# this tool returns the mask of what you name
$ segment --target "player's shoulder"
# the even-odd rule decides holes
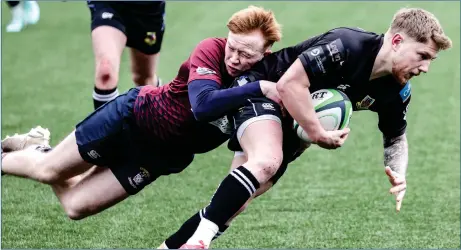
[[[329,30],[319,35],[310,38],[304,41],[296,46],[302,50],[309,48],[316,45],[333,44],[333,45],[338,44],[342,47],[348,50],[352,51],[364,49],[370,45],[379,45],[383,35],[382,35],[359,28],[355,27],[338,27]]]

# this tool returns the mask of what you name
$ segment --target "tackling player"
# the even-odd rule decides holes
[[[118,88],[119,71],[121,56],[125,46],[130,47],[131,69],[133,82],[138,86],[151,85],[160,86],[160,80],[156,74],[160,51],[165,30],[165,1],[153,1],[86,1],[91,13],[91,27],[92,45],[95,58],[95,84],[93,94],[94,108],[96,109],[119,95]]]
[[[229,31],[228,38],[208,38],[199,43],[188,58],[180,67],[176,78],[170,83],[161,87],[147,86],[134,88],[98,109],[77,125],[76,129],[52,150],[48,148],[49,132],[41,128],[33,129],[30,133],[9,137],[2,141],[2,150],[10,152],[2,154],[2,169],[5,174],[28,178],[51,185],[68,216],[72,219],[81,219],[99,212],[135,194],[160,176],[180,172],[191,163],[195,154],[210,151],[225,142],[230,136],[231,130],[225,123],[226,119],[217,119],[243,105],[248,98],[265,96],[279,102],[276,86],[268,81],[256,81],[237,88],[229,88],[236,76],[247,70],[267,54],[273,44],[281,39],[281,29],[272,12],[258,7],[251,6],[234,14],[227,24]]]
[[[253,98],[233,116],[237,130],[229,142],[229,148],[235,152],[243,149],[249,160],[235,169],[222,181],[207,207],[189,219],[162,247],[176,248],[182,245],[185,237],[190,237],[182,248],[207,248],[219,231],[229,225],[231,219],[245,208],[249,199],[268,190],[285,171],[288,163],[294,160],[304,149],[300,145],[300,141],[292,127],[295,118],[313,141],[323,147],[332,148],[323,144],[325,132],[316,116],[309,93],[326,88],[337,88],[347,94],[354,106],[354,111],[369,110],[377,113],[379,118],[378,128],[382,132],[384,140],[384,157],[385,171],[392,185],[390,192],[396,195],[396,210],[399,212],[406,188],[405,178],[408,161],[408,145],[406,137],[406,118],[411,92],[410,78],[429,71],[429,65],[437,56],[438,51],[451,48],[451,41],[444,33],[440,23],[433,14],[421,9],[401,9],[395,15],[388,31],[382,35],[353,28],[337,28],[307,40],[295,46],[283,49],[268,56],[237,81],[239,85],[259,79],[264,79],[276,82],[284,105],[290,115],[284,118],[278,105],[264,98]],[[334,147],[341,146],[347,136],[347,129],[343,138],[335,142]],[[190,229],[198,226],[194,234]]]

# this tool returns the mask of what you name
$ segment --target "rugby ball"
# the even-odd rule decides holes
[[[340,91],[335,89],[322,89],[311,93],[311,96],[313,103],[314,108],[322,126],[326,131],[331,131],[341,129],[348,127],[353,111],[351,102],[347,95]],[[293,125],[296,132],[299,138],[306,142],[312,143],[307,134],[299,124],[295,120]]]

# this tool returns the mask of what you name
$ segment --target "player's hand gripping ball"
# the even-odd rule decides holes
[[[331,131],[341,129],[348,127],[353,111],[352,104],[347,95],[340,91],[335,89],[322,89],[312,93],[311,96],[313,103],[314,108],[316,112],[322,126],[326,131]],[[308,135],[300,125],[295,120],[293,125],[296,132],[299,138],[306,142],[310,144],[311,142]]]

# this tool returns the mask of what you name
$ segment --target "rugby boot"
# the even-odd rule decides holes
[[[13,151],[21,150],[33,145],[41,146],[45,148],[49,148],[50,134],[49,130],[40,126],[31,129],[28,133],[22,134],[16,134],[12,136],[8,136],[2,140],[1,144],[2,154]]]
[[[23,5],[21,3],[11,8],[11,12],[12,18],[10,22],[6,27],[6,32],[20,32],[25,26],[25,22],[24,17],[25,19],[25,13]]]
[[[24,4],[24,20],[26,24],[35,24],[39,21],[40,17],[40,9],[38,4],[37,1],[25,1]]]

